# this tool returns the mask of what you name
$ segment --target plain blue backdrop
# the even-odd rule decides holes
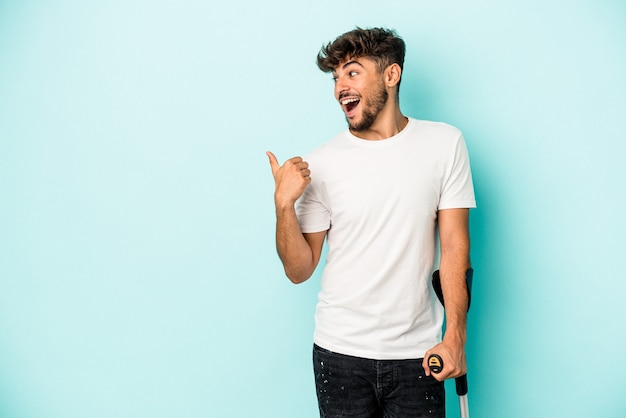
[[[314,418],[317,414],[310,355],[319,273],[298,287],[286,280],[274,248],[273,181],[264,151],[271,150],[282,160],[309,151],[346,127],[332,93],[332,80],[314,66],[319,46],[357,25],[394,27],[408,44],[401,94],[402,111],[414,117],[448,122],[463,130],[471,158],[479,207],[471,212],[472,258],[476,271],[467,350],[472,416],[483,418],[574,417],[625,417],[623,347],[626,342],[624,287],[626,146],[626,7],[621,1],[497,1],[229,1],[0,1],[0,418],[97,418],[228,417]],[[450,417],[458,414],[452,385],[448,385]]]

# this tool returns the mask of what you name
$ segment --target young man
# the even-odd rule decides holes
[[[364,30],[358,28],[342,35],[318,53],[318,67],[325,72],[332,72],[335,96],[345,114],[349,128],[303,159],[295,156],[280,165],[273,153],[267,152],[275,181],[276,229],[277,249],[287,275],[295,284],[308,280],[317,266],[325,238],[329,248],[317,305],[313,357],[320,417],[445,417],[445,400],[443,380],[464,374],[467,300],[465,277],[469,264],[468,208],[476,207],[467,151],[460,131],[449,125],[408,118],[401,113],[398,95],[406,46],[394,31],[380,28]],[[446,334],[442,337],[443,310],[431,289],[430,278],[435,266],[437,229],[440,243],[440,272],[447,313]],[[431,353],[443,358],[444,368],[440,374],[432,374],[426,360]]]

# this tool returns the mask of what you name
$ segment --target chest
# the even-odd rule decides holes
[[[410,216],[426,212],[433,213],[437,208],[441,191],[445,168],[441,161],[417,150],[410,150],[406,152],[374,152],[369,150],[346,153],[340,158],[335,158],[331,166],[327,166],[319,174],[318,180],[334,220],[345,218],[353,221],[372,216]]]

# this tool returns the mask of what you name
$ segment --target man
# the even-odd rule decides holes
[[[327,239],[329,251],[323,273],[317,308],[313,356],[317,393],[321,417],[445,417],[444,380],[465,374],[465,355],[467,298],[465,275],[469,266],[468,208],[476,207],[467,152],[461,132],[449,125],[408,118],[401,113],[398,95],[405,53],[405,42],[391,30],[377,28],[365,30],[358,28],[342,35],[318,53],[318,67],[325,72],[332,72],[335,96],[345,114],[349,128],[310,154],[305,162],[300,156],[289,159],[281,166],[273,153],[267,152],[275,181],[276,229],[277,249],[287,276],[293,283],[301,283],[312,275],[320,259],[323,243]],[[440,243],[440,273],[447,314],[446,332],[442,340],[443,309],[437,302],[430,285],[430,276],[435,267],[437,229]],[[426,360],[433,353],[443,358],[444,368],[439,374],[432,374]]]

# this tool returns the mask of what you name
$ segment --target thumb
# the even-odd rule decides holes
[[[280,167],[280,165],[276,157],[272,152],[268,151],[266,153],[267,157],[268,156],[271,169],[273,174],[277,173],[276,172]]]
[[[423,359],[422,366],[425,372],[426,377],[427,376],[430,376],[431,372],[429,366],[428,367],[428,362],[429,352],[427,352],[424,357]]]
[[[424,369],[426,376],[430,376],[432,373],[430,361],[431,361],[431,357],[433,354],[432,349],[426,352],[424,356],[422,365]]]

